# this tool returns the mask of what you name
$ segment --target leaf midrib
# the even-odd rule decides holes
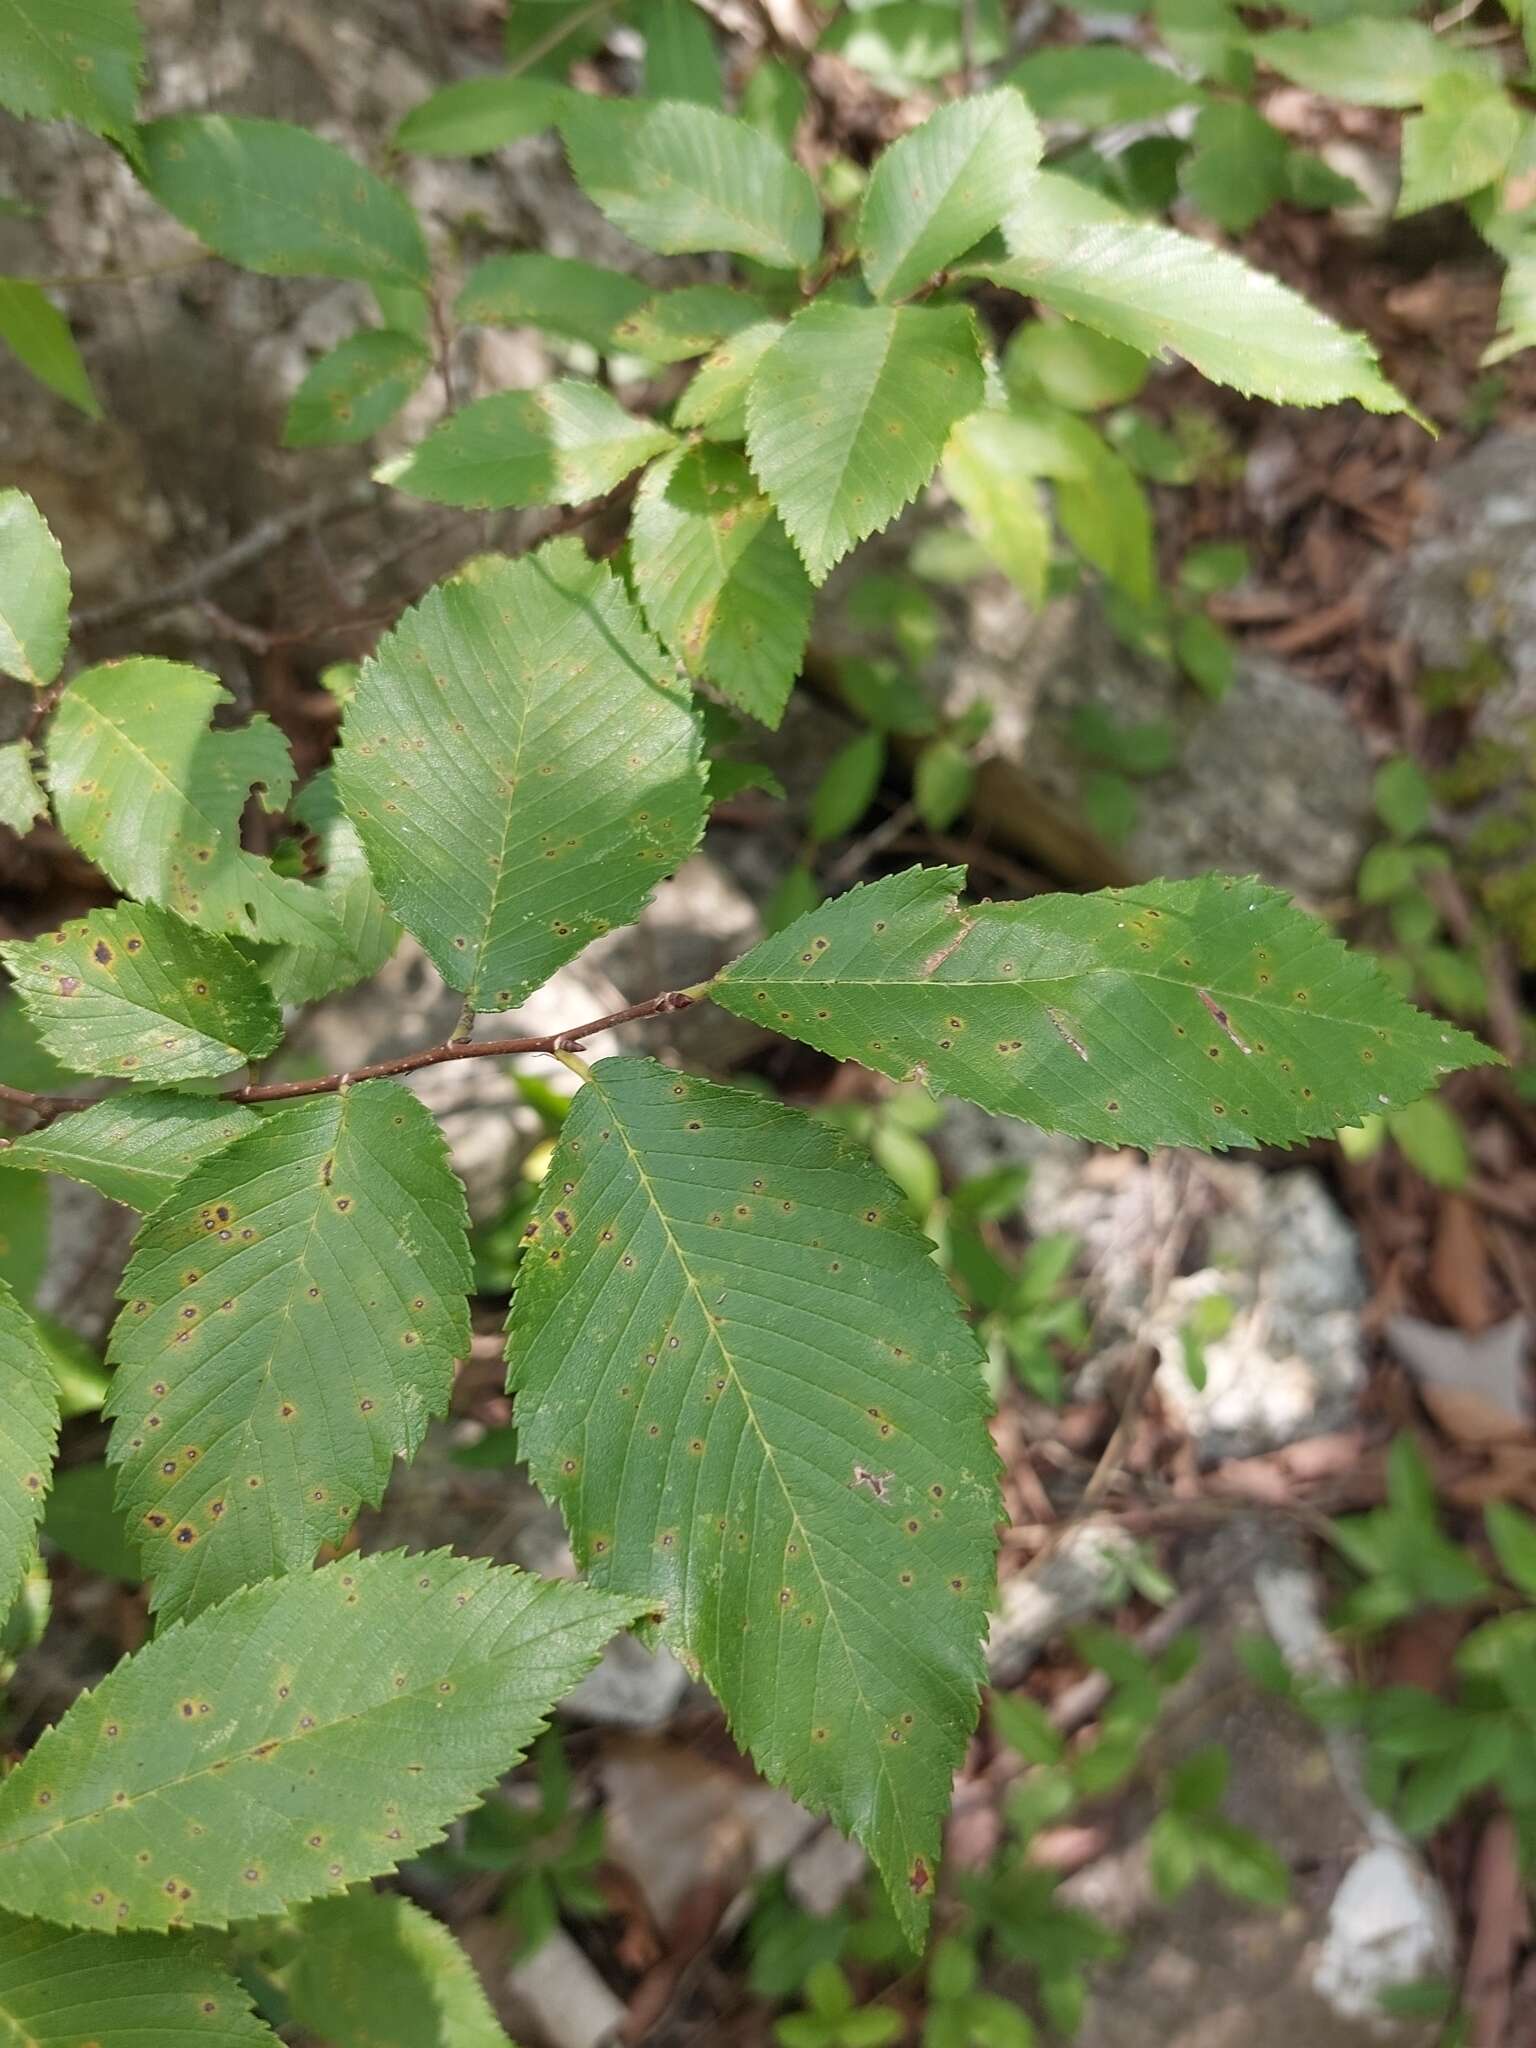
[[[1227,1003],[1243,1004],[1278,1016],[1291,1014],[1290,1008],[1277,998],[1242,990],[1226,990],[1216,981],[1189,981],[1128,966],[1105,964],[1048,977],[1001,976],[984,978],[888,977],[860,978],[842,975],[824,981],[808,976],[798,979],[770,974],[736,977],[728,984],[739,987],[749,980],[760,987],[810,991],[855,988],[922,991],[937,995],[946,990],[1005,989],[1043,1003],[1044,997],[1033,994],[1034,988],[1048,988],[1110,975],[1175,988],[1197,997],[1201,989]],[[1309,1020],[1359,1029],[1372,1028],[1365,1019],[1316,1010],[1309,1003],[1305,1013]]]

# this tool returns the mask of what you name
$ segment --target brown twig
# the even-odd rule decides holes
[[[288,1100],[339,1091],[359,1082],[411,1073],[440,1064],[468,1059],[509,1057],[524,1054],[544,1054],[561,1060],[581,1051],[587,1038],[604,1030],[685,1010],[704,996],[708,983],[685,990],[665,992],[570,1029],[548,1034],[472,1042],[451,1038],[429,1048],[332,1074],[296,1081],[249,1084],[217,1098],[228,1103],[250,1104]],[[88,1108],[100,1098],[50,1096],[0,1083],[0,1102],[33,1113],[39,1129],[60,1115]]]
[[[312,523],[362,509],[376,500],[379,488],[369,479],[357,479],[334,496],[287,510],[257,522],[248,532],[221,551],[160,588],[75,612],[71,624],[75,632],[86,632],[170,609],[199,598],[211,587],[269,553]]]

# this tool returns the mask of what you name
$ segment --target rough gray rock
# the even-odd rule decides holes
[[[993,711],[974,803],[977,821],[1069,880],[1095,885],[1154,875],[1182,876],[1214,869],[1259,876],[1316,903],[1348,886],[1371,831],[1370,766],[1362,743],[1341,703],[1276,661],[1250,657],[1224,701],[1211,704],[1172,671],[1133,653],[1118,640],[1092,595],[1059,599],[1035,613],[1000,575],[934,592],[942,627],[920,674],[938,703],[954,714],[981,700]],[[1140,820],[1123,848],[1098,841],[1081,814],[1082,762],[1068,744],[1069,716],[1084,705],[1101,709],[1119,725],[1167,720],[1176,734],[1175,759],[1166,772],[1137,783]],[[872,570],[901,573],[913,541],[936,514],[925,505],[863,551],[832,585],[817,631],[818,650],[832,656],[875,652],[868,630],[851,625],[837,595]]]
[[[1002,1163],[1026,1163],[1032,1172],[1021,1206],[1032,1234],[1068,1231],[1081,1238],[1086,1288],[1095,1311],[1094,1352],[1078,1378],[1085,1391],[1097,1385],[1096,1359],[1132,1338],[1153,1343],[1160,1353],[1157,1392],[1192,1437],[1202,1463],[1257,1454],[1345,1425],[1365,1375],[1360,1318],[1365,1295],[1354,1234],[1317,1176],[1306,1168],[1275,1175],[1240,1161],[1180,1154],[1179,1221],[1190,1226],[1188,1272],[1169,1275],[1157,1300],[1148,1298],[1170,1222],[1162,1165],[1131,1152],[1110,1154],[954,1103],[938,1140],[955,1173],[964,1177]],[[1206,1345],[1207,1384],[1201,1392],[1189,1380],[1181,1331],[1196,1301],[1213,1293],[1225,1295],[1235,1310],[1229,1332]]]
[[[1474,715],[1475,733],[1529,747],[1536,714],[1536,432],[1512,430],[1495,431],[1437,477],[1434,504],[1424,535],[1403,558],[1386,598],[1392,622],[1418,646],[1427,665],[1457,667],[1480,647],[1495,648],[1508,665],[1509,681],[1485,694]]]

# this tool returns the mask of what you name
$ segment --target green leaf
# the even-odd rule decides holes
[[[1278,1908],[1285,1904],[1290,1894],[1290,1871],[1276,1850],[1250,1831],[1217,1816],[1199,1822],[1199,1841],[1204,1861],[1211,1875],[1233,1896],[1257,1905]]]
[[[60,546],[32,500],[19,490],[0,491],[0,670],[40,689],[52,682],[59,672],[67,643],[71,585]]]
[[[336,942],[326,945],[286,945],[262,952],[259,972],[281,1004],[307,1003],[370,979],[395,952],[401,931],[376,891],[358,830],[342,807],[332,768],[319,771],[291,806],[295,817],[310,836],[317,874],[312,886],[333,920]]]
[[[415,1097],[391,1082],[374,1082],[284,1105],[185,1177],[140,1231],[122,1289],[125,1305],[112,1332],[111,1461],[120,1466],[119,1498],[155,1586],[154,1607],[178,1616],[194,1612],[253,1579],[304,1569],[322,1542],[340,1542],[360,1504],[379,1500],[396,1456],[415,1452],[431,1416],[446,1410],[455,1361],[468,1352],[465,1202],[436,1124]]]
[[[823,842],[842,836],[851,831],[865,814],[878,789],[886,758],[886,743],[884,733],[874,730],[859,734],[834,754],[816,786],[809,808],[808,829],[813,840]]]
[[[1430,824],[1432,813],[1432,791],[1419,765],[1409,755],[1398,755],[1384,762],[1376,771],[1372,786],[1372,799],[1377,815],[1398,840],[1412,840]]]
[[[1026,205],[1005,225],[1012,256],[974,266],[975,274],[1048,303],[1064,314],[1154,356],[1170,351],[1184,357],[1210,379],[1280,403],[1321,405],[1352,397],[1374,412],[1406,409],[1401,395],[1382,377],[1368,341],[1337,326],[1286,287],[1227,252],[1159,225],[1132,220],[1057,174],[1040,173]]]
[[[1471,1161],[1463,1128],[1455,1113],[1439,1098],[1429,1097],[1390,1112],[1386,1120],[1391,1136],[1410,1163],[1434,1185],[1452,1189],[1464,1188],[1470,1175]]]
[[[1028,105],[1019,93],[1006,88],[948,103],[881,153],[869,180],[859,221],[858,247],[865,278],[876,299],[902,298],[981,239],[1024,199],[1041,152],[1042,137]]]
[[[41,1129],[10,1140],[0,1156],[5,1166],[63,1175],[94,1188],[112,1200],[146,1214],[157,1208],[196,1165],[258,1125],[253,1111],[212,1097],[145,1090],[116,1095],[61,1117]]]
[[[241,849],[240,816],[253,789],[269,810],[282,808],[291,792],[293,770],[285,738],[269,720],[259,714],[242,727],[209,728],[210,715],[231,696],[206,673],[182,664],[142,656],[89,669],[74,679],[52,719],[47,742],[48,776],[58,823],[68,838],[126,894],[164,906],[203,929],[272,942],[335,943],[324,899],[299,881],[277,875],[270,863]]]
[[[1111,846],[1122,846],[1135,830],[1141,814],[1140,801],[1131,783],[1118,771],[1094,770],[1083,777],[1080,795],[1083,814],[1091,829]]]
[[[1205,697],[1214,701],[1221,701],[1232,688],[1237,676],[1237,657],[1232,642],[1221,626],[1204,612],[1193,612],[1180,619],[1175,635],[1175,652],[1181,667]]]
[[[37,1327],[21,1307],[10,1287],[0,1280],[0,1442],[0,1616],[7,1614],[31,1562],[49,1484],[59,1426],[59,1407],[54,1378]]]
[[[26,279],[0,277],[0,336],[32,375],[91,419],[100,419],[104,414],[67,321],[37,285]]]
[[[1242,543],[1217,541],[1197,544],[1185,553],[1179,563],[1178,580],[1183,589],[1198,596],[1208,596],[1235,589],[1250,574],[1251,562],[1248,550]]]
[[[405,198],[344,152],[311,132],[288,122],[207,115],[180,115],[148,123],[140,132],[144,151],[144,181],[154,198],[218,254],[243,268],[274,276],[320,275],[426,289],[431,282],[428,255],[419,222]]]
[[[1050,1765],[1059,1762],[1066,1752],[1064,1739],[1042,1707],[1026,1693],[993,1692],[990,1703],[990,1716],[998,1739],[1029,1764]]]
[[[796,132],[809,104],[808,91],[802,76],[779,58],[767,55],[757,63],[740,92],[740,117],[768,136],[787,153],[792,153]]]
[[[691,102],[719,110],[723,101],[720,60],[708,20],[693,0],[641,0],[634,12],[636,24],[645,40],[644,91],[651,99]]]
[[[534,251],[493,256],[478,264],[465,283],[454,308],[458,320],[509,326],[528,326],[608,352],[613,348],[615,328],[654,297],[652,286],[624,273]]]
[[[1308,29],[1283,29],[1250,37],[1249,46],[1259,61],[1291,82],[1335,102],[1390,108],[1408,108],[1422,102],[1433,79],[1476,62],[1421,22],[1372,19],[1362,12],[1352,18]]]
[[[394,133],[394,146],[412,153],[447,156],[473,156],[487,153],[554,125],[568,93],[565,88],[545,78],[505,74],[468,78],[442,88],[410,110]]]
[[[431,364],[430,352],[414,337],[386,329],[355,333],[320,358],[310,369],[292,400],[284,426],[283,444],[290,447],[355,443],[367,439],[390,420],[417,388]]]
[[[28,1902],[26,1919],[0,1913],[0,2034],[21,2048],[140,2048],[140,2044],[194,2041],[202,2048],[278,2048],[278,2037],[252,2012],[247,1991],[195,1942],[150,1936],[71,1932],[31,1917],[36,1902]]]
[[[1027,461],[1020,461],[1019,432],[1006,414],[980,411],[959,422],[952,431],[943,454],[943,482],[966,514],[968,524],[989,557],[1033,606],[1043,605],[1051,551],[1051,529]]]
[[[1062,531],[1083,558],[1137,606],[1151,606],[1156,596],[1155,538],[1150,503],[1133,470],[1090,422],[1069,414],[1019,405],[1014,409],[1018,427],[1002,443],[1020,464],[1030,462],[1055,485],[1056,515]]]
[[[316,1572],[249,1587],[187,1625],[165,1628],[72,1706],[0,1786],[0,1898],[59,1923],[121,1929],[223,1925],[280,1911],[390,1870],[429,1842],[522,1754],[555,1702],[592,1664],[608,1637],[636,1615],[637,1602],[442,1553],[343,1559]]]
[[[679,428],[702,428],[710,438],[737,440],[745,435],[745,398],[759,362],[785,330],[782,321],[759,321],[728,338],[701,366],[673,409],[673,424]]]
[[[131,144],[136,117],[138,87],[143,61],[142,43],[133,0],[0,0],[0,104],[22,117],[72,119],[93,130]]]
[[[1068,722],[1068,738],[1075,752],[1133,777],[1144,778],[1159,775],[1169,767],[1177,754],[1177,735],[1167,720],[1157,719],[1128,724],[1118,722],[1096,704],[1089,702],[1076,706]]]
[[[703,1672],[760,1769],[855,1833],[873,1855],[910,1937],[926,1919],[952,1776],[975,1718],[998,1506],[978,1345],[895,1188],[829,1130],[775,1101],[633,1060],[605,1060],[577,1096],[551,1161],[542,1211],[512,1307],[509,1354],[521,1445],[541,1489],[561,1503],[581,1562],[595,1580],[662,1604],[664,1637]]]
[[[1512,1584],[1531,1598],[1536,1599],[1536,1520],[1516,1507],[1496,1500],[1485,1508],[1485,1523],[1489,1539],[1501,1568]]]
[[[953,740],[942,737],[926,745],[916,759],[913,776],[913,795],[919,817],[931,831],[943,833],[963,813],[970,801],[975,781],[975,772],[969,753]]]
[[[1237,102],[1221,102],[1203,108],[1193,130],[1193,149],[1180,168],[1180,184],[1186,196],[1208,217],[1235,234],[1244,232],[1287,193],[1287,169],[1290,153],[1283,135],[1253,109]]]
[[[637,102],[580,96],[568,101],[560,122],[574,178],[609,220],[638,243],[667,254],[714,250],[731,251],[772,268],[803,269],[814,263],[821,249],[821,212],[810,178],[774,142],[747,123],[684,101]]]
[[[502,392],[470,403],[444,421],[415,450],[379,470],[377,478],[410,495],[438,503],[477,508],[582,503],[604,495],[637,468],[675,443],[669,430],[629,413],[598,384],[565,378],[531,390]]]
[[[1203,99],[1202,89],[1169,66],[1154,62],[1120,43],[1091,43],[1037,50],[1008,72],[1006,81],[1023,92],[1039,118],[1091,129],[1127,122],[1152,121]]]
[[[709,677],[732,703],[769,726],[777,726],[800,667],[809,628],[812,594],[807,576],[768,499],[761,494],[740,450],[706,442],[673,453],[648,471],[637,496],[631,529],[631,571],[650,626],[693,675]]]
[[[614,574],[566,539],[513,562],[487,557],[472,563],[407,613],[365,666],[344,727],[337,782],[385,903],[426,949],[445,978],[483,1010],[511,1008],[602,932],[635,919],[655,884],[678,867],[698,843],[705,813],[699,733],[687,697]]]
[[[1168,1782],[1168,1798],[1174,1808],[1183,1813],[1200,1815],[1213,1813],[1219,1809],[1225,1795],[1230,1771],[1230,1756],[1221,1744],[1213,1744],[1193,1753],[1170,1772]]]
[[[209,1078],[231,1072],[274,1050],[281,1037],[281,1013],[255,969],[229,940],[199,930],[152,904],[123,904],[113,911],[99,910],[38,940],[0,945],[0,954],[47,1049],[78,1072],[162,1083]]]
[[[759,364],[748,395],[748,449],[754,471],[776,506],[816,586],[820,584],[854,544],[887,525],[932,477],[952,426],[982,403],[983,379],[974,321],[967,307],[861,307],[822,300],[803,308]]]
[[[43,1523],[44,1535],[62,1553],[91,1572],[134,1586],[140,1582],[138,1559],[115,1503],[113,1474],[104,1463],[98,1462],[56,1471]]]
[[[838,11],[820,37],[819,50],[838,55],[847,63],[867,73],[881,89],[898,96],[910,93],[915,82],[937,79],[960,70],[968,62],[984,66],[998,61],[1007,49],[1006,32],[998,0],[972,0],[967,51],[966,17],[953,0],[887,0],[871,9],[849,7]]]
[[[467,1954],[443,1924],[399,1894],[359,1890],[339,1899],[317,1901],[300,1916],[298,1953],[283,1983],[293,2021],[337,2048],[510,2048]]]
[[[1512,260],[1503,280],[1498,313],[1498,333],[1482,357],[1483,366],[1491,367],[1526,348],[1536,346],[1536,255]]]
[[[916,869],[856,889],[755,948],[724,971],[710,989],[715,1001],[829,1052],[898,1078],[926,1077],[932,1086],[1042,1126],[1113,1144],[1242,1146],[1325,1134],[1383,1103],[1420,1096],[1441,1072],[1496,1060],[1477,1040],[1413,1009],[1390,991],[1368,958],[1349,953],[1328,930],[1266,885],[1216,876],[962,909],[955,898],[964,870]]]
[[[1526,119],[1498,80],[1465,71],[1449,71],[1431,80],[1426,88],[1423,112],[1409,117],[1402,126],[1401,185],[1396,214],[1400,217],[1468,196],[1502,177],[1521,138]]]
[[[1134,399],[1144,386],[1151,367],[1145,354],[1071,321],[1033,321],[1023,323],[1010,341],[1004,361],[1004,376],[1010,390],[1027,399],[1043,398],[1074,411],[1093,412]]]
[[[760,324],[764,310],[762,303],[736,288],[710,284],[698,284],[656,294],[616,325],[612,339],[615,347],[657,362],[670,363],[701,356],[729,336]]]
[[[20,741],[0,747],[0,822],[19,836],[26,836],[34,822],[47,813],[47,800],[34,774],[32,746],[29,742]]]

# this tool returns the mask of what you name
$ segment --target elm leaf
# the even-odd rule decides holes
[[[687,696],[617,578],[567,539],[511,562],[490,556],[471,563],[406,614],[363,669],[344,727],[337,784],[386,905],[425,947],[442,975],[481,1011],[511,1008],[602,932],[636,918],[655,884],[679,867],[700,838],[705,814],[699,731]]]
[[[122,1286],[124,1305],[112,1334],[111,1461],[119,1467],[119,1497],[162,1612],[185,1617],[252,1580],[304,1569],[322,1543],[342,1541],[360,1504],[380,1498],[397,1457],[414,1453],[432,1416],[445,1412],[456,1360],[468,1353],[466,1294],[470,1275],[464,1197],[434,1120],[413,1095],[389,1081],[377,1081],[284,1104],[187,1175],[142,1227]]]
[[[962,869],[917,869],[857,888],[759,944],[715,980],[712,999],[819,1049],[901,1079],[918,1077],[991,1110],[1111,1145],[1232,1147],[1318,1136],[1426,1094],[1441,1073],[1497,1060],[1479,1041],[1402,1001],[1366,956],[1350,953],[1328,928],[1263,883],[1220,876],[961,908]]]
[[[101,1930],[221,1927],[343,1891],[441,1839],[447,1824],[518,1760],[558,1699],[589,1669],[609,1636],[635,1618],[640,1602],[442,1552],[342,1559],[318,1571],[250,1586],[188,1624],[166,1628],[79,1699],[0,1786],[0,1899],[27,1914]]]
[[[981,405],[983,376],[974,319],[962,306],[864,307],[822,300],[799,312],[757,365],[747,400],[748,457],[817,586],[856,543],[887,525],[932,477],[952,426]]]
[[[19,490],[0,491],[0,670],[37,688],[46,687],[58,675],[67,645],[71,582],[58,542],[32,500]]]
[[[975,1720],[999,1506],[979,1347],[897,1189],[856,1149],[797,1109],[635,1059],[601,1061],[562,1125],[512,1309],[508,1347],[520,1445],[542,1490],[561,1504],[579,1559],[596,1584],[634,1593],[663,1608],[662,1635],[711,1683],[758,1768],[858,1836],[883,1874],[904,1927],[915,1938],[927,1916],[951,1780]]]
[[[126,903],[111,911],[99,910],[36,941],[0,944],[0,955],[14,979],[19,996],[46,1049],[78,1072],[160,1083],[218,1077],[272,1052],[281,1038],[281,1017],[273,997],[249,960],[228,939],[204,932],[154,905]]]
[[[498,393],[465,405],[436,428],[415,450],[379,470],[379,479],[408,494],[437,503],[488,509],[546,504],[576,505],[601,496],[646,462],[674,444],[669,430],[628,412],[600,385],[576,379],[561,379],[532,390]]]
[[[59,1427],[59,1406],[55,1380],[39,1330],[4,1280],[0,1280],[0,1507],[0,1618],[8,1613],[31,1562],[48,1489]]]

